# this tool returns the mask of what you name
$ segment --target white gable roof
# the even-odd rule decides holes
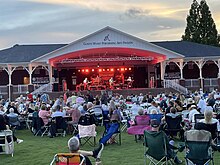
[[[97,48],[112,48],[110,47],[119,48],[131,48],[144,50],[153,52],[165,55],[167,59],[174,58],[183,58],[184,56],[175,52],[166,49],[153,44],[146,41],[133,36],[110,27],[105,27],[105,28],[73,42],[61,48],[49,53],[35,59],[30,62],[47,62],[52,58],[56,57],[73,52],[83,50]]]

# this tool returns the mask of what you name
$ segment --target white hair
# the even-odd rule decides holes
[[[75,136],[73,136],[73,137],[69,139],[68,143],[68,147],[71,152],[75,152],[75,151],[79,150],[80,143],[78,138]]]

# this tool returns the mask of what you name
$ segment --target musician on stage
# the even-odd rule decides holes
[[[132,86],[133,81],[131,77],[129,76],[127,80],[128,84],[128,87],[131,88]]]
[[[114,86],[114,80],[112,76],[109,80],[109,84],[111,90],[112,89],[114,88],[113,84]]]
[[[83,80],[84,90],[88,89],[88,84],[89,82],[87,77]]]

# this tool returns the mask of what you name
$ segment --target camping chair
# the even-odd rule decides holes
[[[217,136],[218,138],[218,135],[217,122],[212,124],[202,123],[203,122],[199,122],[195,124],[194,129],[199,130],[205,130],[210,132],[212,136],[213,141],[214,140],[217,139],[218,140]]]
[[[149,159],[149,164],[153,163],[154,165],[163,164],[173,164],[172,160],[171,159],[168,155],[168,150],[167,150],[169,143],[167,137],[166,139],[166,134],[162,131],[158,132],[146,131],[144,131],[144,148],[145,164],[147,163],[147,159]]]
[[[211,139],[212,141],[211,134],[211,133],[205,130],[190,130],[185,132],[185,145],[186,147],[185,152],[186,150],[185,157],[186,165],[204,165],[209,164],[210,161],[213,165],[214,165],[213,157],[213,153],[211,145]]]
[[[179,115],[174,118],[170,116],[166,115],[165,118],[166,123],[165,128],[166,129],[164,129],[167,135],[172,137],[177,135],[178,131],[180,134],[180,139],[183,140],[184,138],[184,132],[181,124],[182,122],[182,115]]]
[[[11,130],[3,130],[5,131],[0,131],[0,147],[4,148],[3,149],[3,152],[0,152],[0,154],[11,154],[11,155],[13,158],[14,148],[13,134]]]
[[[164,115],[162,114],[147,114],[149,115],[151,120],[154,119],[155,119],[160,123],[161,123],[161,119],[162,119]]]
[[[131,125],[127,130],[128,134],[130,134],[135,136],[135,140],[137,143],[138,136],[143,136],[144,134],[144,130],[151,130],[150,121],[150,116],[148,115],[139,115],[135,116],[135,125]]]
[[[93,108],[95,115],[96,118],[98,122],[102,127],[103,123],[103,111],[101,106],[96,106],[98,105],[94,106]]]
[[[195,125],[197,123],[202,119],[204,119],[204,114],[196,114],[194,115]]]
[[[85,157],[82,155],[78,153],[59,153],[55,155],[54,158],[50,164],[50,165],[54,165],[52,164],[56,163],[56,165],[86,165],[85,162]]]
[[[55,128],[54,132],[55,130],[56,136],[60,135],[64,137],[65,137],[66,133],[67,124],[66,123],[65,119],[61,116],[57,117],[52,118],[51,128],[54,127],[55,127],[54,130]]]
[[[79,135],[79,139],[80,143],[82,146],[86,144],[87,143],[92,146],[95,146],[96,144],[96,126],[95,124],[89,125],[80,125],[79,123],[78,127]],[[93,143],[91,140],[93,137]],[[84,140],[84,142],[81,141]]]
[[[111,123],[110,121],[104,125],[105,127],[105,129],[103,135],[102,134],[102,139],[104,138],[108,140],[108,143],[110,139],[110,143],[112,143],[116,143],[120,145],[121,145],[121,140],[122,142],[121,137],[121,133],[120,124],[119,122]],[[111,128],[114,128],[110,126],[112,125],[111,124],[118,124],[117,127],[118,125],[118,129],[117,130],[113,132]],[[112,142],[111,141],[111,139],[114,139],[114,141]],[[118,135],[118,140],[117,138]]]

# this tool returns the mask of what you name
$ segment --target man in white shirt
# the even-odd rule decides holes
[[[200,114],[196,108],[197,108],[196,105],[192,104],[194,105],[191,105],[190,109],[188,110],[190,110],[189,115],[189,121],[191,124],[192,122],[194,126],[195,120],[195,114]]]

